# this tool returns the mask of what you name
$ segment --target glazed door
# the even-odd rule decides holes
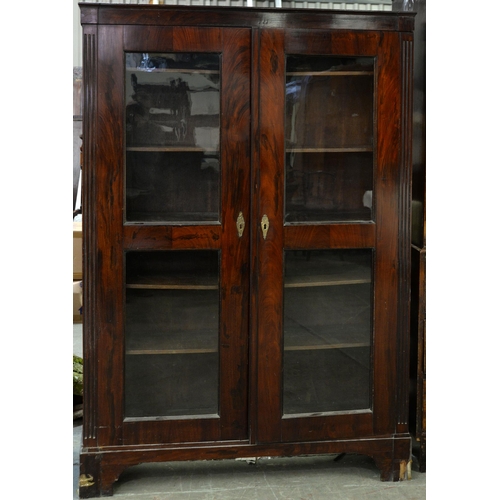
[[[101,196],[114,198],[112,213],[101,213],[101,222],[111,227],[106,233],[122,235],[104,247],[103,259],[123,281],[108,284],[109,298],[116,298],[117,318],[99,341],[107,346],[99,352],[111,352],[109,359],[100,360],[102,376],[110,377],[107,398],[101,402],[101,442],[127,444],[170,443],[243,439],[248,438],[247,377],[248,355],[248,283],[249,237],[247,228],[249,214],[250,120],[248,104],[250,96],[249,30],[127,26],[102,28],[101,40],[109,40],[99,71],[107,81],[103,88],[115,88],[110,100],[99,111],[114,128],[101,135],[103,152],[112,143],[107,161],[116,163],[107,180],[100,182]],[[110,58],[110,46],[114,46],[115,58]]]
[[[259,214],[261,225],[256,244],[260,264],[258,272],[258,369],[257,442],[285,442],[360,437],[394,432],[393,411],[395,361],[388,347],[397,341],[397,297],[398,171],[399,97],[399,41],[393,34],[265,30],[261,36],[260,177]]]

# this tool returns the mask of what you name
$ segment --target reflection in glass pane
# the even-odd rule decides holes
[[[125,121],[126,133],[126,220],[137,222],[176,222],[219,221],[220,176],[220,55],[204,53],[126,53]]]
[[[285,222],[372,220],[373,163],[373,92],[374,58],[344,58],[328,56],[298,56],[288,55],[287,59],[285,131],[286,143],[286,193]]]
[[[218,413],[219,375],[218,335],[219,327],[219,251],[167,251],[163,252],[128,252],[126,259],[125,352],[125,417],[213,415]]]
[[[285,251],[284,327],[283,414],[290,414],[367,409],[371,407],[371,393],[372,293],[372,249],[361,250]]]

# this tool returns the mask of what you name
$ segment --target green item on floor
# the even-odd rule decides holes
[[[73,354],[73,394],[81,396],[83,395],[83,359]]]

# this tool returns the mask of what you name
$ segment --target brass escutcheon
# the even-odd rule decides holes
[[[269,228],[269,220],[266,214],[264,214],[261,220],[261,227],[263,235],[264,240],[266,239],[268,230]]]
[[[245,221],[242,212],[240,212],[237,218],[237,222],[236,222],[238,234],[241,239],[242,236],[244,231],[245,225]]]

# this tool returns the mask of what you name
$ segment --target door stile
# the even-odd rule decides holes
[[[381,40],[377,58],[377,128],[385,132],[377,134],[377,157],[375,181],[377,235],[377,246],[375,254],[375,286],[374,329],[375,334],[373,360],[375,377],[374,382],[375,387],[373,404],[374,424],[374,432],[378,434],[389,434],[395,431],[395,419],[394,400],[397,385],[396,374],[396,351],[398,328],[399,250],[398,245],[399,223],[399,192],[401,100],[399,96],[400,88],[400,60],[398,34],[388,33]]]
[[[270,442],[279,442],[281,438],[281,386],[283,310],[282,300],[283,288],[283,200],[284,178],[284,95],[285,62],[284,53],[284,32],[280,30],[262,30],[260,42],[260,76],[261,80],[259,117],[260,121],[260,152],[259,173],[260,187],[257,219],[254,223],[257,227],[257,249],[259,261],[258,280],[258,330],[257,389],[258,393],[257,410],[257,441],[261,443]],[[265,238],[261,222],[265,222],[264,215],[268,218],[268,230]]]
[[[249,324],[249,300],[250,202],[250,78],[251,70],[250,29],[227,29],[223,31],[221,110],[223,120],[221,133],[222,199],[221,307],[220,354],[220,395],[221,439],[248,439],[248,346]],[[237,229],[238,219],[244,226],[240,236]]]
[[[260,54],[260,30],[254,28],[251,35],[252,41],[251,101],[251,114],[252,118],[251,127],[251,182],[249,191],[250,195],[250,218],[252,222],[249,227],[250,247],[250,255],[249,259],[250,267],[250,298],[249,351],[249,374],[248,397],[249,419],[249,439],[251,444],[255,444],[257,435],[258,395],[257,379],[258,367],[257,359],[258,351],[258,293],[259,281],[258,277],[259,263],[259,225],[254,221],[258,221],[259,209],[260,164],[259,143],[260,119],[259,115],[260,105],[260,64],[259,60]]]
[[[99,94],[97,100],[97,118],[96,191],[97,237],[98,259],[95,278],[97,286],[96,306],[97,352],[107,352],[107,357],[98,357],[97,384],[104,386],[100,388],[97,414],[98,426],[98,445],[119,445],[122,439],[123,387],[123,305],[124,301],[123,286],[123,260],[122,237],[123,189],[123,117],[122,113],[123,89],[121,84],[123,77],[122,26],[99,26],[98,88],[112,88],[113,92]]]

